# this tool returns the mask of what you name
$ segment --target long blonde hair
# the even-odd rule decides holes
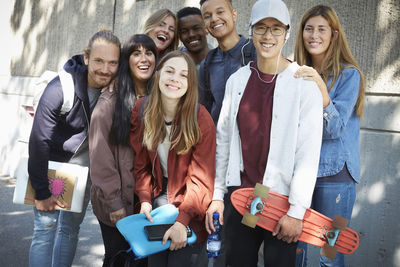
[[[197,86],[197,73],[195,65],[190,56],[183,52],[177,50],[169,53],[164,56],[157,66],[157,70],[154,77],[154,83],[148,99],[145,104],[143,114],[144,130],[143,139],[143,143],[146,148],[150,150],[155,150],[160,143],[162,143],[166,135],[166,130],[163,113],[161,94],[159,86],[160,72],[166,61],[172,58],[179,57],[184,58],[188,65],[188,77],[187,75],[188,86],[186,94],[182,96],[178,104],[176,116],[176,120],[171,129],[171,149],[175,149],[177,154],[184,154],[188,152],[192,146],[196,145],[200,138],[200,131],[197,119],[198,91]]]
[[[143,27],[143,34],[147,34],[158,26],[160,25],[160,24],[166,17],[171,16],[173,17],[175,22],[174,31],[174,36],[172,41],[170,45],[163,51],[160,52],[164,55],[169,52],[177,49],[179,43],[177,18],[175,14],[171,11],[168,9],[161,9],[156,11],[152,14],[150,16],[145,22],[145,23]]]
[[[323,78],[326,84],[330,75],[333,74],[332,82],[327,90],[330,91],[338,79],[342,70],[346,68],[355,68],[359,71],[361,78],[359,93],[356,105],[356,113],[361,119],[363,112],[365,88],[364,81],[364,76],[356,60],[352,54],[347,41],[345,34],[335,11],[330,7],[322,5],[317,5],[306,11],[301,20],[296,39],[295,54],[294,58],[298,63],[300,65],[310,65],[312,61],[310,55],[304,46],[303,32],[306,22],[311,18],[317,16],[322,16],[329,24],[332,30],[332,39],[324,58],[322,62],[322,69]]]

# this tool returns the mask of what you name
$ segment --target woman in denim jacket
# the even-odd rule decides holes
[[[295,60],[301,65],[305,65],[296,72],[295,76],[316,82],[323,96],[323,136],[318,173],[318,177],[313,195],[312,208],[332,218],[337,214],[350,220],[356,194],[354,185],[360,181],[360,170],[359,121],[363,112],[364,88],[364,79],[363,74],[359,67],[350,50],[344,33],[337,15],[333,9],[322,5],[318,5],[308,10],[304,15],[301,21],[297,36],[295,52]],[[344,266],[344,255],[338,253],[335,259],[331,260],[321,255],[320,262],[321,266]],[[299,250],[297,266],[305,266],[305,253]],[[305,243],[300,248],[306,249]]]

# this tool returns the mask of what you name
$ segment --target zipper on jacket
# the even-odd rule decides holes
[[[157,153],[158,154],[156,151],[152,164],[152,177],[153,177],[155,182],[154,184],[155,186],[152,191],[153,197],[154,195],[154,193],[157,187],[157,185],[156,176],[154,175],[155,161],[157,157]]]
[[[154,175],[155,161],[157,157],[157,153],[158,154],[156,151],[152,164],[152,174],[155,179],[156,176]]]
[[[88,131],[87,129],[86,135],[85,137],[74,152],[74,154],[70,159],[70,160],[74,157],[76,153],[87,138],[88,136]],[[88,130],[90,126],[89,124],[89,121],[86,110],[84,106],[83,102],[81,102],[84,112],[88,126]]]
[[[152,191],[154,197],[154,192],[158,186],[157,184],[156,177],[154,174],[155,165],[155,161],[157,157],[158,153],[159,152],[156,152],[152,163],[152,175],[155,180],[155,186],[153,190]],[[170,201],[168,193],[168,186],[167,184],[167,188],[165,193],[167,194],[168,203],[170,203]],[[162,190],[162,186],[161,184],[161,188]]]

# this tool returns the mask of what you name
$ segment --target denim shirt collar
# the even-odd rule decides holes
[[[228,50],[222,50],[219,45],[217,49],[217,53],[223,55],[223,54],[227,54],[232,57],[238,53],[242,52],[240,51],[243,46],[248,40],[248,39],[241,35],[239,35],[240,37],[239,41],[237,42],[235,46]]]

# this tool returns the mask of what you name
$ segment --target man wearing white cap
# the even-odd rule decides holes
[[[316,83],[294,78],[294,74],[299,67],[297,63],[291,62],[282,56],[281,51],[289,36],[290,16],[286,6],[281,0],[259,0],[253,5],[250,21],[250,33],[257,52],[257,60],[241,68],[228,79],[225,94],[217,127],[217,142],[216,173],[213,199],[206,216],[206,227],[212,228],[212,212],[223,214],[224,207],[223,198],[230,198],[230,194],[237,188],[254,187],[256,183],[262,183],[274,191],[289,197],[290,207],[286,215],[282,217],[272,233],[258,227],[253,229],[241,224],[241,215],[235,210],[229,200],[225,209],[232,210],[227,218],[221,218],[221,223],[225,222],[227,262],[227,266],[257,266],[257,251],[264,240],[264,266],[294,266],[297,240],[302,230],[302,221],[305,211],[310,205],[317,173],[322,134],[322,98]]]

